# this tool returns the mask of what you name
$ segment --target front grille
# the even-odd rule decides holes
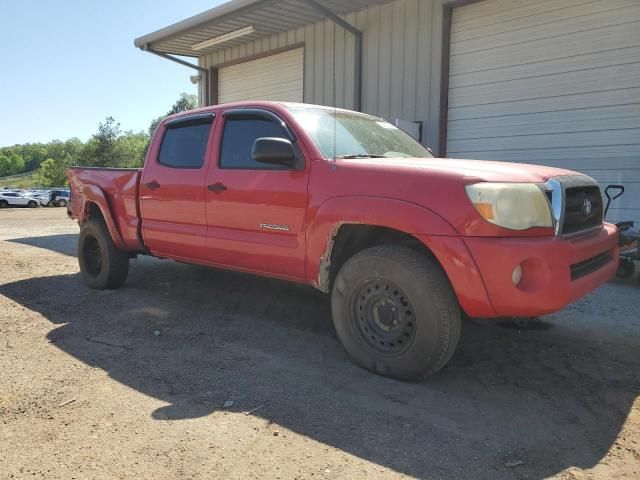
[[[612,251],[607,251],[586,260],[570,266],[571,274],[571,280],[573,281],[595,272],[611,261],[612,257]]]
[[[562,229],[562,234],[570,234],[598,227],[602,224],[603,208],[602,197],[598,186],[573,186],[565,189],[565,202]]]

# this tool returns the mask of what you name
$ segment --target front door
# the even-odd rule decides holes
[[[213,114],[199,114],[180,118],[165,124],[161,143],[151,151],[143,172],[140,189],[140,200],[142,219],[142,233],[145,244],[153,254],[163,257],[206,261],[205,239],[206,235],[205,190],[205,178]]]
[[[308,166],[301,156],[299,168],[290,168],[259,163],[252,160],[252,149],[256,138],[273,137],[292,139],[280,120],[273,113],[252,109],[240,109],[225,112],[217,127],[218,148],[212,155],[211,165],[207,175],[207,247],[209,258],[214,263],[296,280],[305,279],[305,218],[307,206]]]

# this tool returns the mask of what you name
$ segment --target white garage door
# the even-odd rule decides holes
[[[640,0],[485,0],[454,9],[452,16],[447,156],[454,157],[507,160],[552,165],[584,172],[596,178],[601,184],[622,183],[628,190],[610,211],[610,219],[632,219],[640,223]]]
[[[303,102],[303,49],[301,48],[235,65],[221,68],[218,73],[218,99],[219,103],[248,100],[260,100]]]

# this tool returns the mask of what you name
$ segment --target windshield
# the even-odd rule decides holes
[[[340,158],[377,157],[434,157],[427,149],[399,128],[383,120],[363,114],[326,108],[310,107],[288,107],[291,113],[310,136],[325,158],[331,159],[336,157]]]

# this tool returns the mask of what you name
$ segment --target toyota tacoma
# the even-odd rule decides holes
[[[239,271],[309,284],[331,296],[332,317],[339,339],[356,362],[373,372],[400,379],[421,379],[441,369],[453,355],[460,333],[462,315],[485,318],[538,316],[554,312],[589,293],[614,275],[618,264],[616,227],[603,221],[603,202],[598,184],[588,176],[561,169],[516,163],[438,158],[414,139],[385,120],[361,113],[312,105],[269,102],[245,102],[209,107],[170,116],[159,125],[151,141],[143,169],[70,168],[67,173],[73,195],[68,214],[80,223],[78,255],[82,277],[91,289],[116,289],[126,281],[130,260],[140,254]]]

